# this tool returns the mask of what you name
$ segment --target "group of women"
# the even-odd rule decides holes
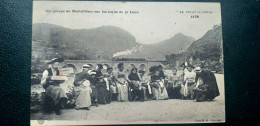
[[[157,66],[153,66],[149,68],[149,73],[145,73],[147,71],[139,70],[135,67],[133,67],[130,73],[126,72],[125,68],[123,63],[119,63],[115,70],[111,67],[107,68],[105,73],[102,73],[103,65],[99,64],[96,70],[90,70],[90,66],[84,65],[81,73],[76,74],[74,82],[74,88],[76,103],[76,109],[87,108],[88,110],[91,105],[108,104],[112,101],[118,101],[122,102],[131,101],[136,101],[157,100],[178,99],[196,99],[196,101],[200,101],[211,100],[220,94],[219,93],[215,77],[213,73],[209,71],[202,71],[199,67],[194,69],[190,66],[187,66],[183,71],[185,72],[180,72],[175,68],[172,69],[172,75],[168,76],[165,76],[163,69],[161,65]]]

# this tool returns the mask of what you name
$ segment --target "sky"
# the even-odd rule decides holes
[[[135,37],[137,42],[144,44],[149,44],[156,43],[161,41],[166,40],[172,37],[177,33],[181,33],[185,35],[190,36],[197,40],[203,36],[208,30],[212,29],[214,25],[221,25],[221,11],[219,3],[205,3],[207,2],[202,3],[176,2],[118,2],[84,1],[75,1],[71,2],[65,1],[33,1],[33,23],[46,23],[53,24],[61,26],[72,29],[90,29],[99,27],[104,26],[114,26],[119,27],[131,33]],[[109,14],[107,13],[72,13],[72,9],[73,10],[103,11],[137,11],[139,12],[134,14],[126,13]],[[54,13],[52,11],[54,10],[63,11],[70,10],[70,13],[62,13],[58,12]],[[213,13],[198,13],[198,11],[211,12]],[[191,18],[192,15],[199,16],[199,18]],[[187,13],[187,11],[195,12],[197,13]],[[52,12],[46,12],[46,10],[50,10]],[[185,13],[180,13],[181,10]]]

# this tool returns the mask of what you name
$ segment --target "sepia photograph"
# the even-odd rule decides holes
[[[30,113],[31,125],[94,125],[117,124],[163,124],[198,123],[225,123],[225,95],[223,49],[221,17],[221,3],[207,2],[127,2],[81,1],[33,1],[32,34],[31,79],[31,101]]]

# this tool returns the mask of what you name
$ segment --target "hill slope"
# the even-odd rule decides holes
[[[192,37],[189,37],[184,35],[180,33],[178,33],[173,37],[169,39],[153,44],[147,45],[139,45],[139,47],[135,47],[133,53],[126,55],[117,56],[120,58],[126,57],[129,58],[141,58],[150,59],[165,60],[165,55],[168,55],[172,53],[179,53],[185,51],[190,45],[194,40]]]
[[[182,64],[185,60],[191,62],[192,62],[192,64],[199,66],[201,66],[201,62],[202,63],[210,69],[220,69],[214,67],[221,67],[222,61],[222,31],[221,26],[215,26],[214,28],[210,30],[201,38],[196,41],[193,42],[187,50],[186,52],[178,54],[174,54],[168,55],[166,57],[167,61],[173,66],[180,65],[181,62]],[[178,65],[176,62],[177,60],[179,63]]]
[[[110,26],[106,26],[100,27],[93,29],[79,29],[75,30],[62,27],[50,24],[33,24],[33,32],[32,37],[34,41],[40,40],[42,41],[49,42],[49,45],[56,45],[57,47],[61,47],[61,46],[65,47],[67,51],[74,52],[78,52],[76,53],[82,52],[83,55],[85,51],[86,52],[92,52],[96,54],[98,56],[102,58],[111,58],[112,54],[118,51],[122,51],[133,47],[137,44],[135,38],[128,32],[122,29],[116,27]]]
[[[74,60],[81,59],[112,59],[112,57],[119,58],[141,58],[155,60],[165,60],[165,55],[168,55],[172,53],[179,53],[185,51],[190,45],[194,40],[192,37],[189,37],[182,34],[181,33],[177,34],[171,38],[154,44],[146,45],[141,44],[137,43],[135,37],[128,32],[120,28],[112,26],[104,26],[92,29],[73,29],[65,28],[60,26],[49,24],[42,23],[40,24],[33,24],[33,30],[32,34],[33,44],[33,49],[39,49],[44,52],[49,53],[50,56],[46,56],[47,59],[56,55],[62,56],[66,59],[70,59]]]

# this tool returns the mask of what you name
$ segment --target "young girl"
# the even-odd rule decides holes
[[[197,81],[196,87],[193,88],[194,93],[196,101],[198,102],[205,101],[205,94],[207,90],[207,86],[199,76],[199,79]]]

